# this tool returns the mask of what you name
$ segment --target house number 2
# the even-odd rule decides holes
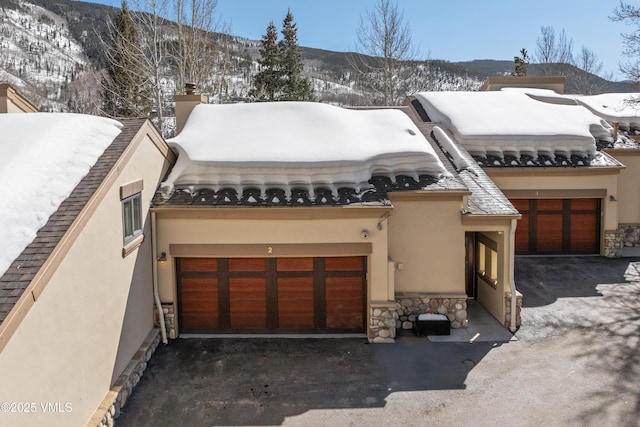
[[[268,247],[267,249],[267,253],[270,254],[274,253],[273,252],[273,248],[272,247]]]

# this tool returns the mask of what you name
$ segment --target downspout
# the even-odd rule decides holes
[[[158,286],[158,261],[156,241],[156,213],[151,211],[151,238],[153,267],[152,269],[153,291],[160,327],[162,341],[165,345],[168,343],[164,315],[159,295]]]
[[[515,283],[515,236],[517,221],[516,219],[512,219],[511,224],[509,240],[510,249],[509,254],[509,283],[511,295],[510,329],[511,333],[515,333],[517,329],[516,324],[517,315],[516,311],[517,307],[517,293]]]

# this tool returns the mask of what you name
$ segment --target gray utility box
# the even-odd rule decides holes
[[[414,323],[414,330],[417,335],[450,335],[450,322],[447,316],[442,314],[427,313],[419,315]]]

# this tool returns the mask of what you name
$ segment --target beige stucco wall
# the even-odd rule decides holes
[[[509,263],[509,255],[510,245],[508,228],[500,231],[486,231],[479,233],[498,244],[498,262],[497,283],[495,287],[490,284],[479,277],[477,279],[477,300],[498,320],[503,323],[505,312],[504,298],[505,294],[510,291],[509,278],[510,268],[514,268]]]
[[[618,201],[617,205],[619,222],[625,224],[640,224],[640,150],[611,150],[609,153],[627,167],[620,172],[617,191],[613,193]]]
[[[157,184],[162,176],[164,158],[155,146],[147,140],[138,149],[127,164],[122,167],[114,183],[109,187],[67,254],[60,263],[40,296],[31,308],[0,355],[0,402],[35,402],[37,410],[35,414],[0,414],[0,424],[16,426],[46,425],[51,426],[80,426],[86,423],[152,328],[153,324],[150,230],[150,222],[147,216],[144,228],[147,238],[139,248],[123,258],[122,211],[119,190],[120,186],[140,178],[144,179],[143,208],[146,213]],[[39,404],[58,403],[70,412],[53,414],[43,412]]]
[[[388,277],[387,230],[385,225],[379,231],[376,226],[389,209],[385,208],[331,208],[221,208],[174,211],[161,208],[155,210],[157,217],[157,253],[166,252],[169,260],[158,264],[158,279],[161,302],[177,302],[177,290],[174,258],[169,245],[234,245],[233,252],[225,253],[224,247],[218,246],[216,256],[221,257],[245,256],[250,257],[272,257],[283,256],[276,250],[269,254],[266,248],[273,245],[304,244],[313,249],[313,244],[371,243],[371,252],[368,256],[368,301],[387,301],[392,298],[393,289],[389,289]],[[302,256],[327,256],[327,253],[306,253]],[[361,236],[362,230],[368,230],[369,235],[366,239]],[[246,250],[236,245],[247,245]],[[294,252],[284,256],[297,256]],[[341,210],[349,217],[342,217]],[[265,245],[257,248],[251,245]],[[243,255],[238,255],[238,249]]]
[[[609,195],[615,195],[618,190],[619,169],[611,169],[606,173],[571,170],[566,174],[566,170],[555,171],[550,169],[543,169],[530,171],[520,170],[507,174],[486,168],[487,173],[500,189],[508,195],[510,190],[528,190],[532,192],[525,198],[551,198],[545,190],[553,191],[554,197],[570,198],[577,197],[595,197],[588,194],[592,191],[599,191],[603,194],[602,201],[602,217],[601,248],[605,248],[604,239],[604,230],[616,230],[618,226],[618,203],[609,199]],[[536,191],[539,191],[540,197],[536,197]],[[578,195],[583,190],[583,196]]]
[[[404,200],[397,198],[402,196],[390,195],[395,209],[389,220],[389,255],[398,267],[401,263],[402,269],[396,269],[395,280],[396,293],[465,293],[465,236],[461,221],[462,195],[442,199]]]

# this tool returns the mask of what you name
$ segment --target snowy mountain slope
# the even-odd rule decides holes
[[[100,72],[106,62],[99,39],[106,37],[108,18],[113,16],[118,9],[103,5],[67,0],[0,0],[0,81],[11,83],[44,111],[69,111],[99,114]],[[209,83],[200,89],[214,103],[246,101],[252,82],[252,77],[258,70],[260,41],[212,33],[212,39],[226,40],[226,61],[212,70]],[[350,53],[328,51],[314,48],[302,47],[306,75],[311,79],[318,101],[341,105],[367,105],[372,97],[356,86],[349,65]],[[477,90],[489,74],[509,74],[514,65],[507,61],[482,60],[459,63],[429,59],[420,63],[405,86],[409,92],[444,90]],[[176,84],[168,71],[161,84],[166,88],[164,96],[170,111]],[[594,78],[597,85],[609,91],[628,91],[621,84],[603,81],[599,77],[588,75]],[[567,79],[567,91],[571,91],[574,69]],[[536,75],[536,65],[530,64],[531,75]]]
[[[26,2],[18,2],[15,8],[1,7],[0,12],[0,79],[14,85],[44,111],[62,111],[66,109],[62,96],[62,92],[70,82],[74,81],[85,69],[90,68],[90,60],[85,56],[82,46],[70,35],[68,23],[65,19],[42,7]]]

